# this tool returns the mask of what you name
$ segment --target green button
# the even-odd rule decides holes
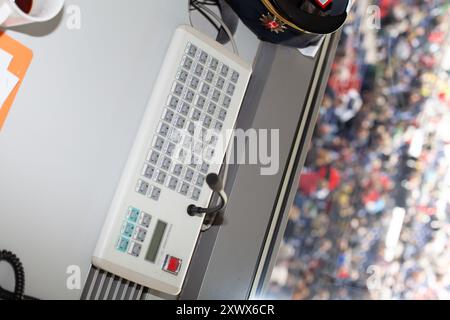
[[[132,207],[130,207],[128,211],[128,220],[135,223],[137,220],[139,216],[140,212],[140,210],[136,208]]]
[[[121,237],[118,242],[117,246],[117,250],[122,252],[126,252],[129,244],[129,239],[122,237]]]

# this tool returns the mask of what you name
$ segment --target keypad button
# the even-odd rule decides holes
[[[128,238],[132,236],[135,229],[135,225],[133,223],[125,222],[122,227],[121,234],[126,237],[128,237]]]
[[[231,98],[227,96],[225,96],[222,103],[222,106],[228,109],[230,107],[231,103]]]
[[[213,119],[209,116],[205,116],[203,120],[203,123],[202,123],[204,127],[208,129],[209,127],[210,129]]]
[[[194,188],[193,192],[192,193],[192,199],[196,201],[198,201],[200,197],[201,193],[201,190],[197,188]]]
[[[215,147],[217,145],[219,138],[218,136],[214,135],[213,134],[209,140],[208,144],[213,147]]]
[[[179,129],[184,129],[184,128],[186,124],[186,119],[184,117],[180,116],[176,116],[173,121],[174,126]]]
[[[165,184],[167,178],[167,174],[165,172],[161,171],[157,171],[155,175],[155,180],[157,183],[162,185]]]
[[[135,231],[134,231],[132,239],[140,242],[144,242],[147,234],[147,230],[143,228],[139,227],[136,227]]]
[[[212,100],[217,103],[218,102],[219,102],[221,96],[221,92],[219,90],[215,89],[211,97]]]
[[[196,128],[195,123],[191,122],[190,122],[188,126],[188,129],[187,130],[190,135],[194,135],[195,134],[195,130]]]
[[[187,169],[184,175],[184,180],[189,181],[187,182],[191,182],[194,176],[195,172],[195,171],[191,169]]]
[[[208,114],[210,114],[212,116],[214,115],[217,108],[217,105],[213,103],[210,103],[207,110]]]
[[[236,86],[230,83],[227,88],[227,89],[226,93],[230,96],[233,96],[235,92],[236,87],[234,87]]]
[[[192,89],[197,90],[198,86],[199,86],[200,80],[196,77],[192,77],[192,78],[189,83],[189,85]]]
[[[200,55],[199,60],[202,64],[206,64],[207,60],[208,60],[209,56],[206,52],[202,51],[202,53]]]
[[[172,96],[170,96],[168,102],[168,106],[173,109],[176,109],[178,105],[179,101],[180,100],[176,97]]]
[[[142,249],[142,245],[138,243],[134,242],[130,245],[130,249],[128,251],[129,254],[135,257],[139,257],[140,254]]]
[[[185,196],[189,193],[191,187],[189,183],[183,182],[180,187],[179,189],[179,193]]]
[[[226,121],[225,120],[227,116],[227,110],[223,109],[221,109],[218,116],[218,119],[222,121]]]
[[[206,74],[205,79],[205,81],[211,84],[213,81],[215,76],[214,72],[213,72],[209,70]]]
[[[152,218],[150,214],[143,212],[140,217],[139,220],[139,225],[143,226],[143,227],[147,228],[149,227],[151,222],[151,218]]]
[[[184,163],[186,161],[188,154],[189,153],[185,150],[184,149],[180,149],[178,152],[177,156],[176,157],[179,162]]]
[[[183,115],[186,116],[188,115],[191,108],[189,104],[185,102],[183,102],[180,106],[178,112]]]
[[[157,201],[159,200],[161,193],[162,192],[160,188],[153,186],[152,186],[150,191],[149,193],[149,197],[154,200]]]
[[[208,174],[210,167],[210,165],[205,162],[203,162],[200,167],[200,169],[199,169],[201,173],[206,174]]]
[[[193,99],[194,101],[195,95],[194,91],[190,90],[187,90],[184,96],[184,98],[187,102],[192,103]]]
[[[219,63],[219,61],[217,59],[213,58],[212,58],[210,62],[209,67],[211,70],[216,71],[218,67]]]
[[[118,242],[117,246],[116,247],[118,251],[125,252],[127,251],[130,241],[129,239],[122,237],[121,237]]]
[[[165,140],[160,137],[155,137],[153,141],[153,143],[152,145],[154,149],[160,151],[162,150],[164,146]]]
[[[178,72],[176,78],[178,81],[184,84],[186,81],[189,75],[185,70],[182,70]]]
[[[179,182],[179,179],[175,177],[171,177],[169,180],[168,185],[167,185],[169,189],[174,190],[176,190],[177,187]]]
[[[183,170],[183,166],[181,164],[178,164],[174,165],[174,166],[172,170],[172,174],[176,175],[177,177],[181,176]]]
[[[214,125],[214,130],[218,131],[216,132],[221,132],[223,128],[223,123],[219,121],[216,121]]]
[[[216,82],[216,87],[221,90],[224,88],[225,83],[225,79],[221,77],[218,77],[217,81]]]
[[[196,186],[201,188],[201,186],[202,188],[205,182],[205,176],[204,176],[200,174],[196,176],[195,184]]]
[[[194,154],[192,154],[190,158],[189,166],[194,169],[198,168],[197,167],[200,163],[201,162],[199,157]]]
[[[199,108],[199,109],[203,109],[205,105],[206,101],[206,100],[203,96],[197,95],[195,102],[195,106]]]
[[[127,217],[128,221],[135,223],[137,221],[140,214],[140,210],[136,208],[132,207],[130,207],[128,208]]]
[[[188,44],[186,53],[190,56],[193,57],[195,57],[198,50],[198,48],[194,45],[192,44]]]
[[[211,148],[208,148],[205,153],[205,158],[208,160],[214,159],[213,158],[215,155],[215,149]]]
[[[167,272],[174,275],[178,275],[179,272],[181,268],[182,262],[182,260],[178,258],[168,255],[167,255],[164,262],[162,269]]]
[[[167,143],[167,144],[164,149],[164,152],[167,156],[172,157],[174,154],[176,147],[177,146],[173,143]]]
[[[188,57],[184,57],[182,63],[183,69],[184,67],[187,71],[191,71],[190,70],[193,64],[193,60],[192,59]]]
[[[226,78],[227,77],[229,72],[229,68],[228,66],[224,64],[225,65],[222,65],[220,72],[221,75]]]
[[[206,95],[204,96],[208,96],[209,93],[211,89],[210,85],[206,84],[208,83],[203,83],[202,87],[201,88],[201,94]]]
[[[145,163],[142,174],[145,178],[152,179],[155,171],[155,168],[153,166],[146,164]]]
[[[196,109],[194,109],[192,113],[191,118],[194,121],[199,121],[202,114],[202,112],[200,110]]]
[[[163,113],[163,120],[164,120],[170,123],[172,121],[175,114],[174,112],[168,109],[165,109]]]
[[[157,165],[159,158],[160,158],[160,154],[158,152],[154,151],[150,151],[148,158],[147,156],[147,161],[154,165]]]
[[[201,131],[200,135],[197,137],[196,138],[200,140],[202,142],[203,142],[207,141],[210,135],[210,131],[208,129],[202,128]]]
[[[149,184],[146,182],[142,180],[139,180],[137,185],[136,188],[136,192],[141,193],[139,194],[146,195],[147,193],[149,188]]]
[[[182,134],[178,129],[172,128],[169,133],[168,138],[171,142],[176,144],[180,143],[180,142],[182,138]]]
[[[170,169],[172,162],[172,160],[170,158],[166,157],[162,160],[160,167],[164,170],[168,171]]]
[[[162,136],[163,137],[167,137],[168,133],[169,133],[170,127],[169,125],[163,122],[161,122],[158,127],[158,134]]]
[[[238,82],[240,75],[237,71],[233,71],[231,78],[231,81],[235,83],[236,84]]]
[[[175,95],[179,96],[183,93],[184,87],[183,85],[177,82],[175,82],[173,88],[172,87],[172,91]]]
[[[194,73],[196,76],[200,77],[202,76],[204,71],[204,67],[200,64],[196,64],[198,65],[195,68]]]

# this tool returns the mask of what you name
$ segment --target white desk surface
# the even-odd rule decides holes
[[[66,268],[71,265],[80,265],[84,283],[90,264],[90,259],[99,233],[132,144],[171,36],[176,26],[187,22],[187,5],[185,0],[132,0],[68,0],[66,6],[77,5],[81,10],[81,30],[67,29],[67,13],[50,23],[23,27],[6,33],[33,50],[34,58],[4,127],[0,133],[0,248],[14,251],[22,259],[26,272],[26,293],[44,299],[78,299],[82,291],[66,289]],[[241,24],[236,35],[242,57],[251,63],[256,54],[259,41]],[[13,274],[4,268],[0,272],[0,282],[4,285]],[[199,28],[209,32],[204,22],[199,22]]]

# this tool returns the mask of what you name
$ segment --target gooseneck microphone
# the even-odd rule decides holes
[[[192,204],[187,209],[187,213],[191,216],[199,216],[203,214],[210,215],[218,213],[224,209],[227,203],[228,199],[226,193],[225,193],[223,184],[220,178],[217,174],[209,174],[206,179],[207,184],[212,191],[216,193],[220,196],[220,204],[214,207],[210,208],[205,208],[196,206]]]

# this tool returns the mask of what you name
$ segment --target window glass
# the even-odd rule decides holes
[[[344,28],[321,109],[319,119],[300,181],[283,240],[265,297],[273,299],[450,299],[450,68],[450,19],[448,1],[381,0],[377,1],[358,0],[354,2],[350,19]]]

